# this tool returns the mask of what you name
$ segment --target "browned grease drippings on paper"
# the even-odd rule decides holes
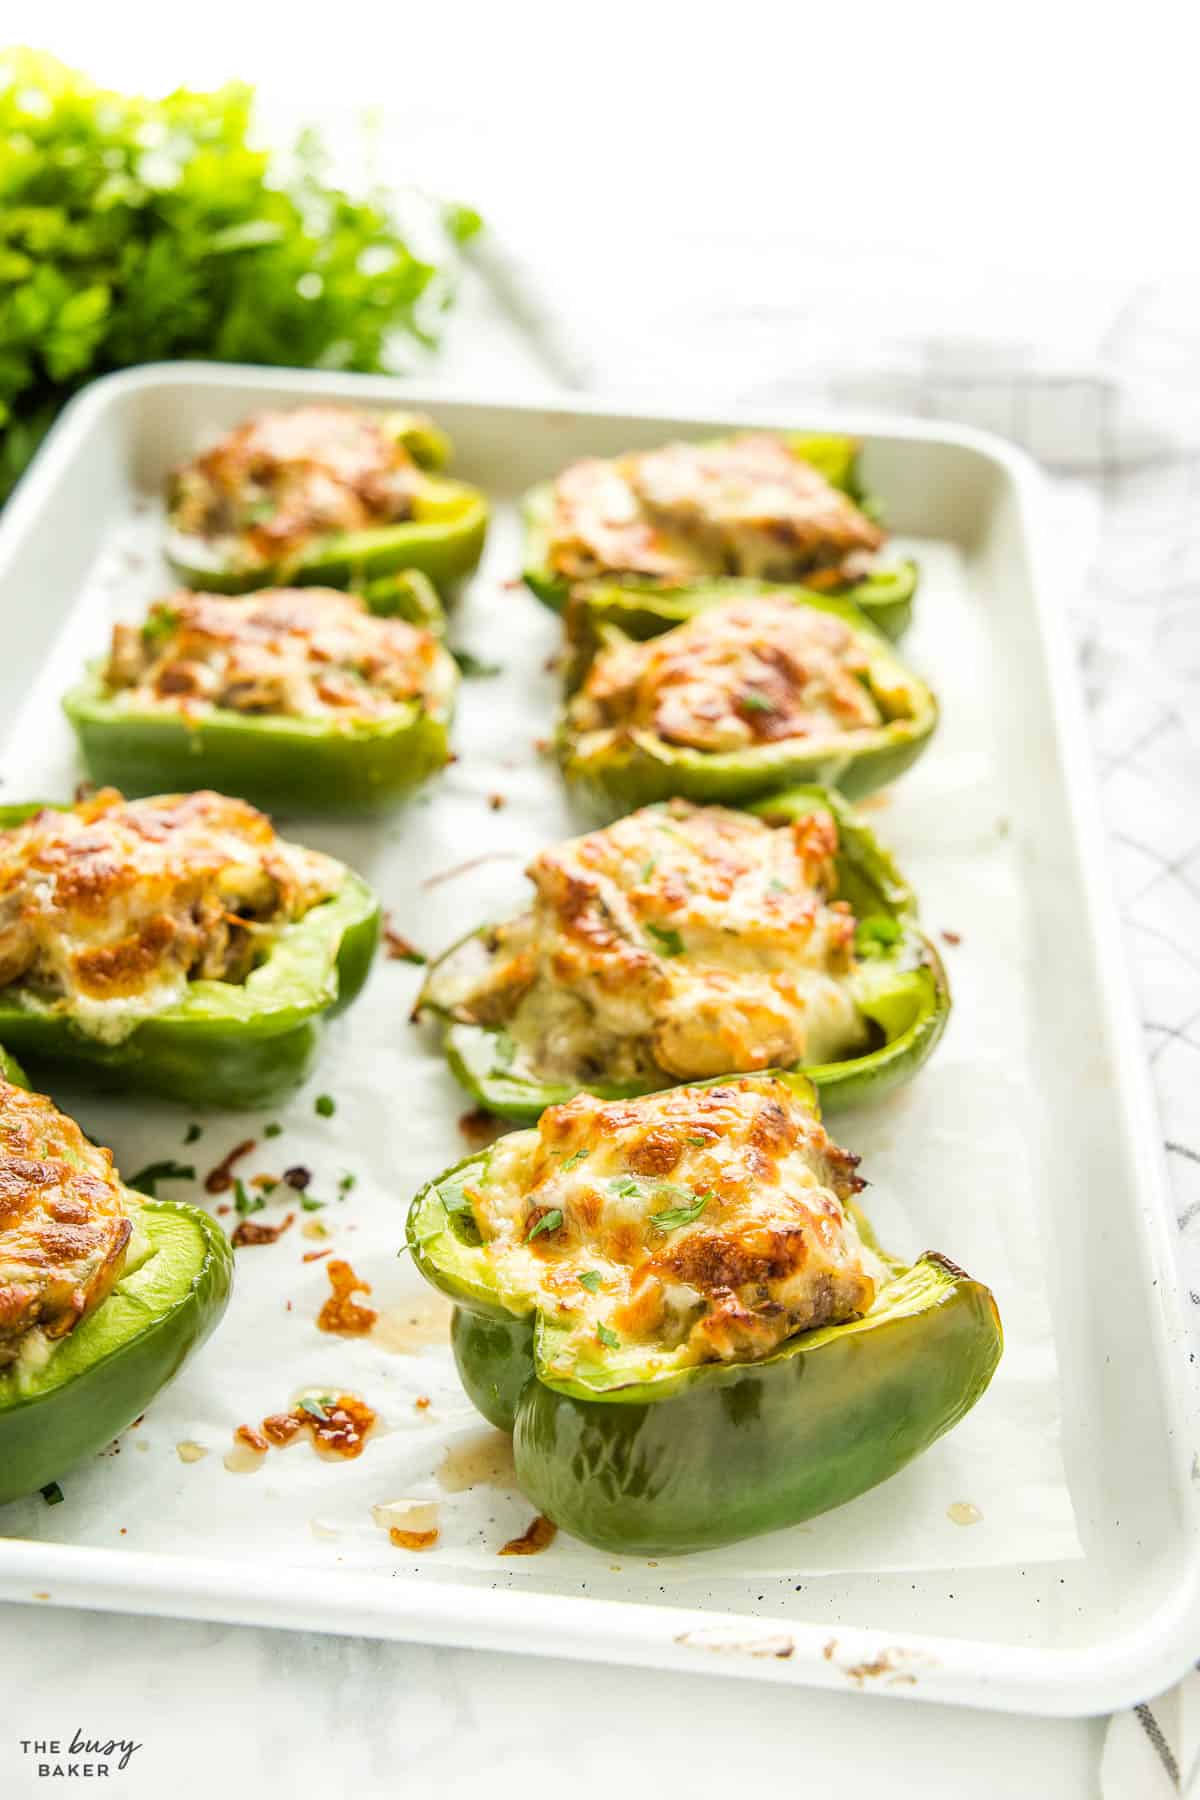
[[[346,1336],[365,1336],[373,1330],[378,1317],[376,1310],[352,1298],[356,1293],[371,1294],[371,1284],[359,1276],[347,1261],[337,1258],[324,1266],[332,1291],[321,1308],[316,1321],[318,1328],[324,1332]]]
[[[431,1345],[447,1344],[453,1307],[451,1301],[440,1293],[431,1292],[427,1295],[419,1295],[395,1307],[379,1312],[370,1334],[371,1340],[385,1350],[399,1354],[407,1354]]]
[[[502,1556],[525,1556],[541,1553],[552,1544],[557,1534],[557,1527],[543,1515],[537,1514],[523,1533],[505,1543],[498,1553]]]
[[[981,1521],[983,1517],[982,1511],[971,1502],[957,1501],[948,1506],[946,1510],[946,1517],[959,1526],[967,1526],[975,1524]]]
[[[489,1486],[501,1489],[515,1489],[517,1485],[511,1436],[497,1430],[488,1430],[448,1447],[435,1473],[440,1486],[447,1492],[458,1492],[477,1486]]]

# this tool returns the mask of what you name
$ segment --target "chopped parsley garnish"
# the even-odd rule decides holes
[[[195,1180],[195,1166],[181,1164],[173,1160],[165,1160],[150,1164],[128,1180],[128,1186],[151,1197],[156,1196],[158,1182],[165,1180]]]
[[[440,1195],[445,1212],[452,1215],[465,1214],[473,1217],[473,1209],[471,1201],[463,1187],[441,1188]],[[482,1178],[477,1174],[475,1178],[478,1182]]]
[[[323,1093],[317,1097],[314,1103],[314,1109],[317,1115],[326,1118],[332,1117],[336,1111],[336,1104],[332,1096]]]
[[[648,933],[658,945],[663,955],[670,957],[682,955],[685,949],[684,943],[679,931],[672,927],[666,927],[653,923],[648,923],[646,927]]]
[[[306,1192],[301,1192],[300,1197],[300,1204],[303,1211],[308,1212],[313,1212],[324,1209],[327,1203],[317,1199]]]
[[[685,1142],[692,1147],[702,1148],[707,1146],[709,1140],[703,1136],[697,1135],[689,1135],[685,1138]]]
[[[265,1139],[272,1139],[282,1134],[283,1127],[277,1122],[272,1121],[265,1125],[263,1134]]]
[[[497,676],[503,672],[503,665],[488,662],[465,649],[454,649],[451,653],[458,664],[461,674],[467,679],[485,679]]]
[[[560,1209],[554,1208],[544,1213],[531,1230],[527,1233],[526,1242],[530,1242],[544,1232],[552,1232],[557,1230],[563,1225],[563,1214]]]
[[[580,1284],[593,1294],[599,1291],[602,1283],[602,1277],[600,1272],[596,1270],[586,1270],[581,1272],[578,1277]]]
[[[314,1397],[306,1396],[299,1403],[301,1409],[310,1416],[321,1422],[325,1422],[328,1417],[326,1405]]]
[[[202,1134],[202,1128],[198,1123],[192,1122],[188,1127],[183,1141],[185,1145],[189,1145],[197,1141]]]
[[[339,1177],[338,1186],[338,1198],[343,1200],[356,1185],[357,1177],[353,1172],[346,1171]]]
[[[169,638],[179,624],[179,614],[173,610],[166,608],[155,608],[142,626],[140,635],[144,644],[150,649],[155,649]]]
[[[612,1193],[619,1197],[629,1197],[640,1193],[640,1184],[636,1178],[628,1175],[610,1179],[607,1185]]]
[[[699,1218],[712,1198],[711,1191],[698,1196],[690,1203],[680,1205],[650,1216],[650,1223],[662,1232],[672,1231],[692,1223]]]
[[[884,956],[901,942],[905,931],[900,922],[885,915],[878,915],[859,922],[855,935],[855,950],[859,957],[866,959]]]
[[[261,1193],[249,1190],[241,1178],[234,1178],[234,1208],[239,1217],[244,1217],[265,1209],[265,1200]]]
[[[561,1164],[562,1171],[565,1172],[575,1167],[586,1159],[590,1151],[585,1147],[576,1151]]]
[[[768,884],[768,890],[773,893],[781,894],[785,894],[791,891],[788,884],[778,877],[773,877]]]
[[[47,1505],[53,1506],[62,1503],[65,1497],[62,1488],[56,1480],[44,1486],[40,1491],[42,1496]]]
[[[748,690],[740,696],[740,704],[744,710],[762,713],[772,713],[777,710],[775,704],[769,697],[754,690]]]
[[[617,1334],[603,1323],[599,1323],[596,1328],[597,1336],[600,1342],[606,1347],[612,1349],[620,1347],[620,1340]]]
[[[639,879],[642,883],[649,881],[657,866],[657,857],[651,857],[643,866],[639,872]]]

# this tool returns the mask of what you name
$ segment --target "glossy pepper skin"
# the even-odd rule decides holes
[[[428,1185],[412,1203],[407,1243],[424,1277],[456,1302],[451,1339],[465,1391],[487,1419],[512,1433],[518,1482],[529,1501],[561,1528],[604,1551],[662,1556],[709,1548],[794,1525],[848,1501],[895,1474],[957,1423],[984,1393],[1002,1353],[1002,1329],[991,1292],[939,1254],[927,1252],[908,1268],[887,1258],[895,1274],[866,1314],[843,1324],[798,1334],[761,1360],[697,1365],[660,1374],[605,1367],[603,1351],[572,1375],[553,1375],[554,1322],[502,1290],[481,1250],[464,1189],[487,1159],[483,1151]],[[803,1093],[802,1078],[784,1077]]]
[[[361,878],[348,868],[339,891],[281,932],[262,961],[242,984],[200,979],[190,983],[185,999],[145,1018],[124,1040],[110,1044],[86,1035],[66,1013],[40,1012],[20,1004],[9,990],[0,989],[0,1039],[40,1077],[67,1076],[90,1087],[153,1095],[201,1107],[254,1108],[287,1092],[304,1080],[316,1057],[324,1024],[353,1001],[365,982],[378,940],[381,910],[376,896]],[[43,805],[37,802],[0,808],[0,831],[21,823]]]
[[[908,560],[880,568],[838,590],[840,597],[853,601],[878,631],[896,641],[910,624],[919,577],[916,563]],[[544,482],[527,493],[522,505],[525,539],[523,581],[534,595],[555,611],[564,611],[569,601],[572,583],[548,567],[547,540],[553,500],[553,484]],[[862,489],[858,472],[859,443],[851,437],[785,433],[797,458],[812,464],[835,487],[844,492],[873,518],[879,510]],[[622,587],[652,595],[675,596],[684,604],[693,587],[705,588],[711,583],[663,583],[651,577],[636,578],[620,577]],[[738,584],[742,592],[767,591],[772,584],[742,580]],[[785,584],[802,597],[812,592],[799,584]]]
[[[944,967],[932,942],[920,931],[916,899],[893,861],[858,814],[836,793],[814,785],[789,789],[749,809],[772,824],[793,821],[820,809],[832,815],[838,830],[838,897],[849,901],[858,920],[855,1000],[874,1027],[875,1041],[868,1052],[800,1071],[814,1083],[826,1112],[875,1101],[912,1078],[932,1054],[948,1021],[952,1001]],[[580,1087],[560,1082],[540,1082],[514,1072],[501,1029],[461,1022],[454,1014],[486,959],[486,939],[491,927],[484,925],[450,948],[431,966],[416,1007],[445,1023],[444,1049],[453,1073],[481,1107],[518,1125],[534,1125],[546,1107],[567,1101]],[[583,1089],[605,1099],[629,1098],[651,1090],[644,1085],[587,1083]]]
[[[932,690],[901,662],[890,645],[849,601],[794,593],[796,603],[840,617],[858,639],[867,661],[865,682],[885,722],[865,732],[831,734],[823,739],[791,739],[736,751],[712,753],[668,743],[647,729],[615,733],[609,743],[584,745],[564,708],[556,735],[556,750],[565,778],[599,816],[606,817],[675,795],[702,803],[746,805],[793,786],[812,783],[835,787],[850,799],[861,798],[901,776],[925,751],[938,722],[938,705]],[[567,612],[567,630],[573,653],[567,675],[568,696],[578,688],[600,647],[631,636],[643,642],[682,623],[679,592],[663,596],[663,606],[646,590],[599,582],[577,592]],[[685,606],[688,619],[736,596],[741,584],[717,582],[690,590]]]
[[[213,1330],[226,1308],[232,1280],[233,1255],[224,1231],[202,1209],[143,1197],[126,1189],[129,1212],[137,1212],[151,1251],[144,1261],[125,1273],[102,1303],[59,1344],[45,1368],[25,1373],[16,1365],[0,1372],[0,1503],[34,1493],[104,1446],[131,1424]]]
[[[441,592],[448,589],[475,569],[482,553],[488,522],[488,503],[480,490],[441,474],[451,455],[450,441],[428,421],[411,415],[394,413],[385,423],[425,475],[414,498],[412,518],[397,523],[323,537],[295,556],[270,564],[241,564],[222,560],[216,548],[204,539],[173,528],[168,516],[167,561],[185,585],[199,590],[238,595],[262,587],[316,585],[346,588],[363,586],[400,571],[416,571],[430,579]]]

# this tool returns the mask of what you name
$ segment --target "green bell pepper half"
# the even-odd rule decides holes
[[[871,1024],[874,1041],[869,1050],[832,1063],[802,1068],[819,1092],[823,1109],[833,1111],[879,1099],[912,1078],[933,1053],[949,1018],[951,998],[944,967],[933,943],[920,931],[916,899],[891,858],[859,815],[835,792],[818,786],[790,788],[747,809],[773,824],[794,821],[821,809],[833,815],[840,840],[836,862],[839,898],[848,900],[856,916],[858,965],[852,978],[855,1003]],[[481,1107],[518,1125],[534,1125],[547,1106],[563,1103],[581,1090],[603,1099],[630,1098],[653,1090],[649,1084],[573,1083],[544,1080],[515,1066],[512,1041],[501,1028],[464,1022],[455,1015],[487,966],[489,924],[459,940],[431,965],[417,1002],[417,1013],[429,1013],[445,1025],[443,1048],[453,1074]]]
[[[446,699],[433,707],[417,702],[400,703],[388,717],[353,720],[293,717],[215,709],[201,715],[147,708],[139,711],[107,691],[99,664],[62,701],[91,778],[134,797],[206,787],[245,799],[266,810],[283,814],[365,814],[387,810],[449,761],[449,732],[458,671],[448,651],[440,650],[445,666]]]
[[[919,576],[916,563],[907,559],[895,565],[884,565],[838,590],[839,596],[855,603],[874,626],[892,640],[897,640],[910,625]],[[552,610],[563,612],[569,600],[573,583],[549,568],[548,537],[553,505],[553,482],[540,483],[525,495],[521,508],[525,539],[523,580],[532,593]],[[872,518],[878,517],[879,506],[863,492],[858,474],[859,443],[850,437],[791,433],[785,434],[795,455],[814,466],[835,487],[846,494]],[[693,585],[705,587],[710,583],[699,578],[696,583],[658,581],[653,577],[621,576],[621,585],[633,591],[641,588],[652,594],[677,594],[685,599]],[[742,591],[768,591],[774,584],[744,581]],[[801,596],[814,591],[788,583]]]
[[[189,983],[185,998],[147,1017],[119,1042],[107,1043],[84,1032],[68,1011],[41,1006],[10,988],[0,990],[0,1040],[41,1076],[61,1073],[90,1087],[153,1095],[202,1107],[257,1108],[303,1081],[315,1060],[324,1024],[353,1001],[366,980],[378,940],[381,914],[377,897],[359,876],[347,868],[340,890],[278,933],[263,960],[241,984],[202,978]],[[0,831],[22,823],[46,803],[0,807]]]
[[[127,1189],[128,1210],[137,1216],[149,1250],[144,1258],[127,1270],[99,1306],[56,1346],[49,1362],[35,1372],[14,1365],[0,1372],[0,1504],[35,1492],[105,1445],[131,1424],[213,1330],[225,1310],[232,1282],[233,1254],[223,1229],[198,1207],[144,1198]]]
[[[840,617],[858,640],[868,662],[864,681],[885,722],[874,729],[765,744],[737,751],[709,752],[667,743],[651,731],[616,728],[607,733],[575,733],[570,720],[570,700],[600,649],[630,637],[644,642],[740,595],[742,584],[720,581],[662,595],[616,583],[592,584],[574,597],[566,618],[572,653],[567,675],[568,698],[556,733],[556,749],[565,777],[599,814],[609,816],[675,795],[703,803],[746,804],[798,784],[834,785],[850,798],[860,798],[897,778],[923,753],[938,723],[938,705],[932,690],[902,663],[889,643],[850,601],[783,589],[798,604]],[[584,735],[597,741],[584,746]]]
[[[991,1292],[941,1255],[927,1252],[909,1267],[885,1257],[892,1274],[867,1313],[844,1323],[797,1334],[761,1360],[651,1368],[639,1345],[607,1350],[598,1342],[564,1371],[559,1328],[525,1294],[507,1290],[483,1250],[465,1189],[481,1172],[489,1154],[484,1150],[428,1184],[412,1202],[406,1243],[425,1279],[456,1302],[450,1336],[467,1396],[492,1424],[513,1434],[517,1481],[528,1500],[563,1530],[605,1551],[654,1556],[706,1549],[797,1524],[846,1502],[891,1477],[955,1425],[985,1392],[1002,1353],[1002,1328]],[[802,1078],[784,1076],[802,1094]]]
[[[488,523],[488,503],[479,489],[441,475],[452,454],[451,442],[431,421],[419,415],[395,413],[383,422],[394,438],[403,443],[425,477],[414,498],[412,519],[355,532],[330,535],[317,539],[297,555],[269,565],[224,561],[209,540],[173,529],[168,515],[166,554],[171,568],[190,588],[235,595],[269,586],[298,585],[355,586],[402,570],[422,573],[444,590],[474,570],[480,560]]]

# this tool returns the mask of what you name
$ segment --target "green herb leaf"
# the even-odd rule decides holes
[[[45,1503],[52,1506],[62,1503],[65,1497],[62,1488],[56,1480],[44,1486],[40,1491]]]
[[[248,1189],[241,1178],[236,1178],[234,1185],[234,1206],[236,1212],[241,1218],[265,1209],[265,1199],[259,1191]]]
[[[768,891],[779,894],[786,894],[791,892],[789,885],[778,877],[773,877],[768,884]]]
[[[685,1142],[692,1147],[703,1148],[708,1146],[709,1141],[706,1137],[698,1135],[689,1135],[685,1138]]]
[[[192,1122],[188,1127],[183,1141],[185,1145],[189,1145],[197,1141],[202,1134],[202,1127],[197,1123]]]
[[[648,859],[639,872],[639,881],[643,883],[648,882],[655,871],[658,860],[655,856]]]
[[[610,1192],[619,1197],[629,1197],[641,1193],[641,1183],[634,1177],[627,1175],[619,1177],[610,1178],[606,1184]]]
[[[263,1136],[267,1139],[272,1139],[282,1134],[283,1128],[278,1122],[268,1122],[264,1128]]]
[[[500,675],[503,671],[503,665],[487,662],[465,649],[453,649],[452,653],[462,675],[468,679],[486,679]]]
[[[596,1328],[597,1337],[604,1346],[611,1349],[620,1348],[620,1340],[617,1334],[604,1324],[600,1322]]]
[[[664,956],[675,957],[683,954],[685,949],[683,939],[676,928],[661,926],[655,923],[648,923],[646,929],[649,935],[655,940]]]
[[[305,1396],[299,1403],[302,1410],[318,1421],[325,1422],[328,1417],[327,1406],[314,1397]]]
[[[182,1164],[173,1160],[165,1160],[150,1164],[126,1181],[128,1186],[150,1197],[156,1197],[157,1182],[167,1180],[195,1180],[195,1166]]]
[[[578,1280],[583,1287],[593,1294],[599,1291],[602,1284],[602,1274],[596,1270],[584,1270],[578,1276]]]
[[[713,1196],[711,1192],[706,1192],[688,1204],[682,1204],[650,1216],[650,1222],[661,1232],[669,1232],[690,1224],[700,1217]]]
[[[590,1152],[586,1147],[577,1150],[561,1164],[562,1173],[568,1171],[586,1160]]]
[[[740,697],[740,704],[743,710],[767,714],[774,713],[777,709],[775,704],[769,697],[754,690],[746,690]]]
[[[348,1193],[352,1191],[356,1185],[357,1179],[355,1174],[347,1171],[342,1173],[338,1182],[338,1191],[339,1199],[344,1199]]]
[[[544,1232],[550,1232],[557,1231],[563,1224],[563,1213],[559,1208],[549,1210],[539,1219],[534,1227],[527,1233],[526,1242],[530,1242]]]
[[[317,1097],[314,1103],[314,1110],[317,1115],[326,1118],[334,1116],[336,1109],[336,1104],[332,1096],[323,1093]]]
[[[865,959],[884,957],[903,940],[904,928],[898,920],[884,915],[877,915],[858,922],[855,935],[855,949],[858,956]]]
[[[327,1203],[317,1199],[304,1190],[299,1197],[301,1209],[306,1212],[313,1212],[324,1209]]]
[[[179,90],[159,100],[105,91],[48,55],[14,48],[0,56],[0,167],[4,171],[0,231],[3,357],[0,361],[0,499],[14,482],[65,400],[92,376],[139,362],[188,357],[342,370],[382,371],[405,355],[398,337],[428,347],[452,294],[451,276],[414,254],[401,231],[400,213],[379,185],[361,198],[330,184],[321,142],[311,131],[282,155],[260,148],[254,139],[253,90],[235,82],[210,92]],[[478,217],[466,206],[446,210],[448,252],[478,230]]]

